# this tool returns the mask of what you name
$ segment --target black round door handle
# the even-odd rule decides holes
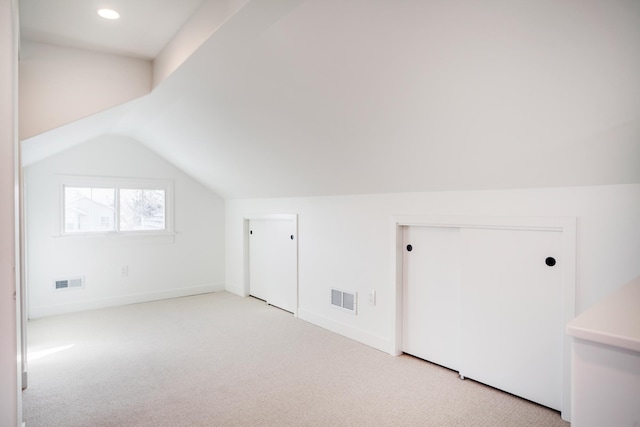
[[[294,235],[290,235],[290,239],[293,240],[294,240]]]
[[[407,245],[406,249],[408,250],[406,251],[410,251],[408,252],[412,251],[413,248],[412,245],[408,244],[410,245]]]
[[[545,263],[546,265],[551,267],[556,265],[556,259],[552,257],[548,257],[545,259]]]

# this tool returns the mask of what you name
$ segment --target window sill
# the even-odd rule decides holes
[[[101,243],[118,245],[123,244],[171,244],[175,242],[175,232],[132,232],[128,233],[91,233],[63,234],[53,235],[54,239],[67,242],[82,243],[101,244]]]

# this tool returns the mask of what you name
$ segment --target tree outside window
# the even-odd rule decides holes
[[[165,230],[165,191],[152,189],[120,189],[120,231]]]

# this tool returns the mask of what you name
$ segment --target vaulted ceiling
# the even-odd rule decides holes
[[[472,1],[406,0],[250,0],[211,35],[171,76],[158,85],[149,95],[23,141],[25,155],[44,146],[66,146],[106,134],[124,135],[140,141],[224,197],[272,197],[611,184],[640,182],[640,2],[632,0],[568,0]],[[22,28],[34,38],[53,30],[35,20]],[[160,42],[135,49],[139,57],[151,57],[167,39],[166,31]],[[177,14],[173,25],[179,25],[200,2],[192,0]],[[155,28],[149,18],[137,17],[138,30]],[[72,10],[85,0],[57,0],[65,9]],[[82,27],[83,34],[98,34],[98,41],[86,41],[100,46],[100,32]],[[104,43],[101,48],[122,53],[121,47]],[[51,40],[62,44],[66,36],[60,34]],[[21,0],[21,6],[38,0]]]

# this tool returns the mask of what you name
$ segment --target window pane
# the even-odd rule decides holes
[[[65,232],[80,232],[115,231],[115,189],[108,188],[70,187],[64,186],[64,228]]]
[[[139,189],[120,189],[120,231],[127,231],[154,230],[165,230],[165,190]]]

